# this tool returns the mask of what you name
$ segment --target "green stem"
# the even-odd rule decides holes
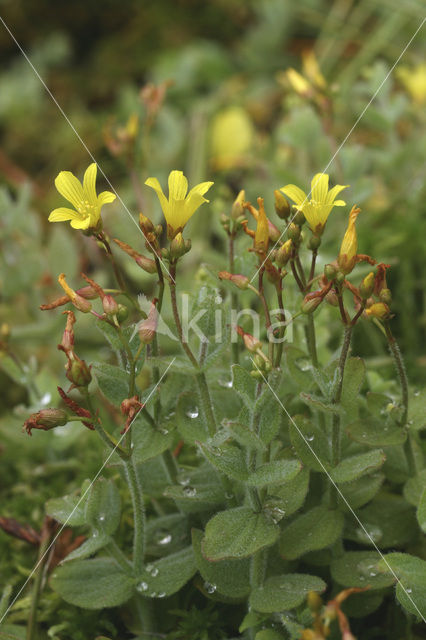
[[[123,464],[126,478],[128,485],[131,497],[133,509],[134,525],[133,548],[133,563],[134,571],[136,576],[140,575],[143,567],[145,551],[145,510],[142,489],[134,460],[132,458],[129,460],[123,460]]]
[[[132,567],[132,565],[125,555],[114,540],[112,539],[110,543],[106,548],[107,550],[121,568],[123,568],[127,573]]]
[[[36,632],[37,612],[43,577],[46,564],[49,558],[47,553],[54,528],[55,522],[50,518],[46,517],[43,526],[39,548],[37,563],[37,568],[35,573],[35,577],[31,599],[31,605],[27,624],[26,635],[26,640],[33,640]]]
[[[171,301],[173,314],[178,333],[178,336],[183,348],[196,371],[195,377],[198,385],[203,413],[209,433],[212,437],[216,432],[216,422],[209,390],[204,372],[199,370],[198,362],[188,344],[184,339],[181,321],[177,304],[176,293],[176,263],[171,263],[170,268],[170,283]]]
[[[269,310],[264,293],[263,279],[264,271],[264,267],[261,267],[259,271],[258,286],[259,292],[259,296],[261,300],[264,312],[265,320],[265,324],[267,332],[268,344],[268,356],[271,363],[273,362],[274,352],[274,344],[271,340],[271,322]]]
[[[126,459],[129,457],[128,453],[116,440],[116,439],[107,432],[102,425],[99,420],[95,410],[89,393],[86,389],[83,393],[89,410],[91,414],[92,422],[94,426],[95,430],[107,446],[111,449],[116,450],[118,454],[122,459]]]
[[[307,315],[307,325],[305,325],[305,330],[308,348],[312,363],[315,368],[318,368],[318,357],[317,352],[316,337],[313,313]]]
[[[104,232],[102,231],[94,236],[103,244],[103,245],[113,268],[114,272],[119,288],[125,292],[126,288],[123,277],[119,268],[116,262],[110,245]]]
[[[234,263],[234,244],[235,232],[231,232],[229,235],[229,267],[230,273],[234,273],[235,264]],[[239,360],[239,347],[238,342],[232,342],[232,364],[238,364]],[[238,303],[238,297],[236,293],[232,291],[231,298],[231,309],[237,311]]]
[[[275,360],[275,367],[279,367],[281,363],[283,348],[283,340],[285,333],[286,326],[281,326],[279,333],[279,341],[277,345],[277,350]],[[277,298],[280,311],[280,322],[285,323],[286,319],[283,300],[282,291],[282,280],[280,283],[276,285]]]
[[[345,368],[350,348],[353,326],[351,325],[346,325],[345,327],[343,343],[338,366],[339,374],[338,384],[333,401],[333,404],[339,404],[341,399],[343,386]],[[341,445],[341,427],[340,412],[333,414],[332,433],[332,466],[335,467],[340,461]],[[331,488],[332,505],[337,506],[337,501],[338,495],[333,484]]]
[[[157,270],[159,287],[158,294],[157,310],[159,315],[161,312],[165,285],[164,278],[159,258],[155,255],[154,257]],[[159,394],[156,394],[154,405],[154,415],[155,421],[158,421],[161,409],[161,399]],[[157,334],[156,332],[152,344],[152,355],[157,358],[158,355],[158,343]],[[154,365],[153,370],[153,380],[155,385],[159,383],[160,377],[159,366]]]

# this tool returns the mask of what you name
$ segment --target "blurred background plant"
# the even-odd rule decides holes
[[[171,168],[183,169],[191,184],[214,179],[210,205],[189,223],[194,248],[187,262],[187,279],[203,278],[202,262],[221,268],[226,247],[219,220],[242,187],[250,201],[264,195],[267,208],[272,211],[273,190],[287,183],[308,185],[312,175],[327,168],[333,183],[350,184],[346,199],[362,207],[358,228],[360,249],[393,266],[388,284],[394,293],[394,331],[405,355],[411,382],[420,385],[426,378],[425,331],[426,193],[424,175],[426,160],[424,37],[419,33],[341,149],[344,139],[423,19],[423,0],[400,3],[395,0],[287,0],[210,0],[160,0],[154,3],[116,2],[55,3],[50,0],[1,0],[0,13],[107,176],[111,180],[129,211],[117,200],[104,217],[109,234],[134,243],[134,224],[128,217],[142,211],[161,219],[155,196],[141,186],[148,175],[156,175],[163,184]],[[65,225],[47,225],[48,212],[58,204],[52,178],[65,168],[80,176],[89,159],[86,152],[4,27],[0,24],[0,47],[3,63],[0,75],[0,288],[0,369],[1,499],[4,516],[13,516],[39,529],[46,498],[78,488],[85,477],[95,474],[100,452],[80,445],[87,434],[83,429],[59,430],[28,440],[19,430],[27,414],[52,402],[61,360],[56,348],[62,320],[39,311],[39,305],[55,296],[55,275],[64,271],[70,280],[90,263],[91,275],[106,286],[101,250],[94,253],[93,244],[77,238]],[[393,365],[380,336],[365,323],[355,333],[355,351],[380,368],[371,383],[379,392],[388,384]],[[2,584],[17,584],[30,570],[36,557],[24,542],[12,547],[4,534],[0,535]],[[52,594],[42,603],[46,610],[60,606],[54,617],[65,625],[67,635],[78,639],[71,608]],[[323,257],[330,262],[347,221],[338,211],[323,240]],[[332,315],[323,313],[320,319],[319,347],[324,356],[335,349]],[[148,278],[127,259],[121,263],[136,292],[149,293]],[[88,326],[84,334],[86,359],[100,348],[103,339]],[[96,633],[96,616],[84,613]],[[48,637],[60,637],[52,627]]]

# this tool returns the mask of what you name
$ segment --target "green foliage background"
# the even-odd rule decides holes
[[[141,183],[152,174],[163,183],[171,168],[182,168],[192,184],[205,179],[215,180],[212,204],[191,221],[188,231],[194,247],[186,262],[186,287],[196,274],[199,281],[206,275],[198,268],[202,262],[224,268],[225,241],[218,218],[243,186],[252,202],[261,194],[272,211],[273,190],[291,181],[306,189],[313,174],[324,169],[422,20],[424,7],[421,0],[400,3],[395,0],[350,2],[321,0],[243,2],[239,0],[122,1],[57,3],[50,0],[0,2],[1,15],[135,218],[139,208],[125,164],[106,150],[103,133],[112,117],[122,125],[133,112],[145,115],[138,95],[142,84],[173,80],[148,145],[137,157],[137,176]],[[59,200],[52,181],[60,170],[69,169],[80,175],[89,162],[89,156],[2,25],[0,29],[1,70],[0,75],[0,248],[0,319],[10,328],[10,341],[22,365],[3,355],[0,361],[0,433],[7,453],[1,455],[1,514],[40,528],[46,499],[72,492],[97,471],[103,448],[94,443],[81,449],[87,435],[83,428],[26,439],[20,430],[29,408],[52,403],[63,361],[56,349],[63,323],[58,315],[43,314],[37,307],[56,291],[55,277],[63,270],[71,281],[91,262],[95,279],[106,285],[101,255],[93,252],[92,244],[62,225],[47,225],[47,215]],[[392,265],[389,285],[394,295],[394,330],[405,356],[412,385],[422,385],[426,377],[425,337],[425,301],[426,217],[424,172],[426,163],[425,111],[413,101],[393,72],[327,171],[335,182],[352,185],[346,200],[362,206],[358,227],[360,250]],[[310,102],[296,97],[279,81],[279,73],[291,66],[301,70],[301,51],[314,47],[322,70],[333,92],[334,116],[330,132],[326,132]],[[108,612],[100,621],[96,615],[72,608],[52,592],[43,597],[41,618],[49,626],[51,638],[84,638],[119,633],[120,626]],[[218,168],[212,134],[215,118],[229,107],[238,107],[252,130],[243,161],[230,169]],[[366,359],[370,388],[396,396],[392,364],[380,336],[365,323],[356,333],[354,351]],[[0,584],[21,584],[35,562],[34,553],[22,542],[13,542],[0,532]],[[199,608],[182,621],[182,637],[201,638],[219,627],[214,608],[206,607],[200,622]],[[127,212],[118,202],[106,214],[105,223],[111,234],[131,243],[136,232]],[[79,343],[88,361],[100,360],[105,353],[101,334],[82,318]],[[333,259],[347,220],[335,209],[323,245],[324,263]],[[319,347],[324,356],[338,347],[337,322],[325,313],[320,320]],[[135,292],[150,294],[150,280],[123,260]],[[425,55],[421,34],[408,49],[401,64],[415,64]],[[162,217],[155,199],[143,191],[145,210],[159,221]],[[25,603],[15,614],[18,623],[25,618]],[[83,632],[73,626],[77,610]],[[224,605],[224,625],[231,614]]]

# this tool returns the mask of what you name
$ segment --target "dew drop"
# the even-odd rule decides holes
[[[219,295],[218,294],[215,298],[215,304],[219,305],[220,304],[224,301],[223,300],[221,296]]]
[[[197,418],[199,414],[199,410],[198,407],[194,407],[196,408],[189,410],[186,412],[186,416],[192,419],[193,419]]]
[[[311,363],[309,359],[305,358],[301,358],[299,359],[298,359],[296,364],[301,371],[308,371],[311,367]]]
[[[412,588],[406,588],[405,590],[407,594],[411,594],[412,592]]]
[[[190,479],[187,475],[183,474],[179,474],[177,478],[177,482],[182,486],[186,486],[189,485],[190,481]]]
[[[52,398],[51,394],[47,392],[42,397],[40,401],[40,403],[44,406],[50,403],[50,402]]]
[[[204,587],[207,592],[207,593],[212,594],[216,591],[217,587],[216,585],[209,582],[205,582],[204,585]]]
[[[154,568],[154,565],[152,563],[148,563],[150,564],[147,564],[145,568],[147,572],[151,574]]]
[[[156,532],[155,536],[155,540],[156,544],[163,546],[164,546],[168,544],[172,541],[172,536],[168,531],[164,530],[160,530]]]
[[[166,593],[164,592],[159,592],[157,595],[158,598],[164,598],[166,595]]]
[[[419,390],[415,390],[413,393],[413,395],[417,397],[420,396],[420,392]]]
[[[157,567],[154,567],[150,573],[152,577],[156,577],[158,575],[159,571]]]
[[[185,486],[183,490],[183,494],[187,497],[195,497],[196,493],[197,493],[196,488],[195,488],[191,486]]]
[[[142,592],[146,592],[148,589],[148,585],[146,582],[142,581],[143,582],[138,583],[136,587],[137,591]]]
[[[105,516],[104,514],[100,514],[98,519],[99,519],[100,522],[104,522],[105,520]]]
[[[315,436],[312,434],[308,434],[310,435],[306,435],[306,440],[310,442],[312,442],[314,440]]]
[[[96,530],[93,530],[92,534],[92,538],[97,538],[99,534],[100,533]]]
[[[226,381],[228,380],[219,380],[219,385],[225,388],[232,388],[233,386],[233,382],[232,380]]]
[[[162,435],[168,435],[169,431],[167,428],[160,428],[159,431]]]

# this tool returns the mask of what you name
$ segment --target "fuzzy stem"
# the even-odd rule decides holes
[[[143,497],[142,489],[134,460],[132,458],[129,460],[123,460],[124,470],[130,493],[133,507],[134,526],[133,547],[133,565],[136,576],[140,574],[143,568],[145,549],[145,507]]]
[[[46,517],[43,525],[38,555],[37,566],[31,599],[31,605],[27,624],[26,635],[26,640],[32,640],[35,638],[37,618],[37,612],[43,577],[46,564],[50,558],[47,553],[55,526],[55,521],[48,517]]]
[[[333,404],[339,404],[341,399],[343,386],[345,368],[350,348],[353,327],[350,325],[345,326],[343,343],[338,366],[339,370],[339,379],[335,395],[333,400]],[[340,460],[341,442],[341,427],[340,412],[333,414],[332,433],[332,466],[336,467]],[[333,505],[337,506],[338,497],[335,486],[331,484],[331,497]]]
[[[235,264],[234,257],[234,244],[235,232],[231,232],[229,235],[229,267],[230,273],[234,273]],[[239,349],[238,342],[232,342],[232,364],[238,364],[239,360]],[[231,309],[237,311],[238,301],[238,297],[236,293],[232,291],[231,296]]]

